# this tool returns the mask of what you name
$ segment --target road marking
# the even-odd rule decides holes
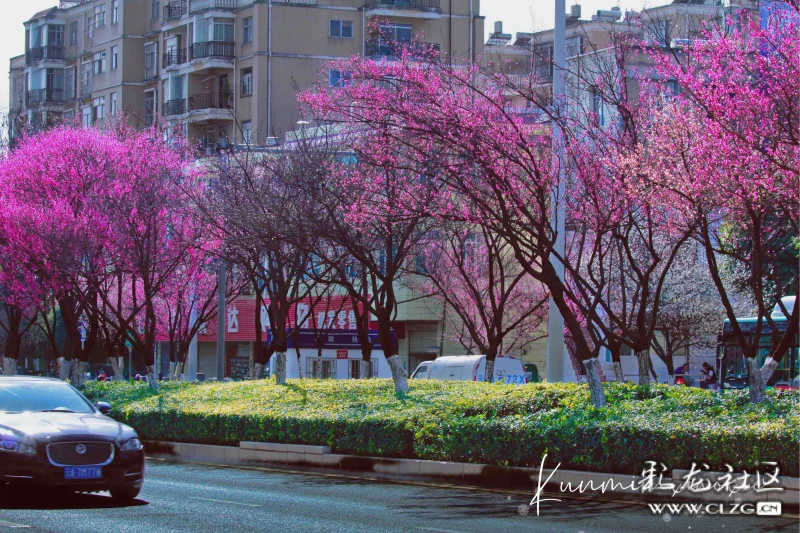
[[[28,528],[32,527],[32,526],[10,522],[0,520],[0,527],[4,527],[16,529],[21,528]]]
[[[437,529],[434,527],[416,527],[413,529],[420,529],[423,531],[435,531],[438,533],[467,533],[464,531],[456,531],[452,529]]]
[[[261,507],[264,505],[259,504],[255,504],[232,501],[215,499],[208,498],[194,497],[189,497],[189,499],[219,503],[223,503],[227,504],[243,506],[250,507]]]

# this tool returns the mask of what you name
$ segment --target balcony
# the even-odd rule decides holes
[[[189,111],[209,109],[232,109],[233,100],[232,95],[228,94],[212,93],[206,94],[198,94],[194,95],[189,98]]]
[[[46,46],[42,47],[30,48],[27,53],[27,63],[30,64],[34,62],[46,60],[56,60],[63,61],[65,58],[65,47],[61,46]]]
[[[184,114],[186,111],[186,99],[176,99],[175,100],[171,100],[165,103],[163,107],[163,111],[165,116],[171,116]]]
[[[187,48],[177,49],[170,50],[164,53],[162,59],[162,68],[167,68],[171,66],[179,65],[188,62]]]
[[[417,18],[441,18],[442,11],[440,7],[440,0],[366,0],[365,6],[365,10],[369,15],[398,16]]]
[[[241,0],[192,0],[190,11],[192,13],[208,9],[234,9],[246,3]]]
[[[62,89],[44,88],[46,89],[39,89],[29,90],[27,93],[27,105],[29,106],[44,103],[60,103],[64,101],[64,93]]]
[[[235,51],[235,42],[219,41],[209,41],[207,42],[200,42],[193,44],[190,48],[190,59],[212,58],[233,59]]]
[[[165,23],[179,19],[188,13],[186,0],[180,0],[178,1],[174,1],[169,3],[164,6],[163,16],[163,20]]]
[[[438,54],[440,50],[440,45],[436,43],[430,43],[419,41],[404,42],[381,39],[373,39],[366,42],[365,47],[365,56],[372,58],[385,58],[396,59],[400,57],[405,53],[410,55],[413,59],[424,60],[434,60],[438,58]]]

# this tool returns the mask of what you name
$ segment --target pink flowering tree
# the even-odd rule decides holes
[[[419,257],[419,266],[409,285],[420,294],[432,293],[435,300],[445,307],[447,334],[471,353],[486,354],[486,381],[494,381],[493,365],[497,356],[520,350],[546,335],[543,326],[546,322],[548,294],[544,287],[519,266],[502,237],[479,226],[471,226],[458,223],[442,223],[429,237]]]
[[[797,207],[800,200],[800,122],[797,115],[797,103],[800,98],[800,36],[797,23],[800,18],[797,3],[784,3],[765,28],[755,16],[741,11],[741,29],[723,35],[709,24],[702,40],[670,56],[654,55],[656,74],[662,79],[674,79],[682,90],[672,106],[652,106],[653,117],[669,135],[652,138],[653,148],[663,154],[663,171],[653,183],[668,204],[682,207],[683,223],[696,228],[694,237],[702,247],[710,274],[737,342],[748,361],[751,402],[763,402],[766,384],[797,336],[800,299],[788,306],[786,296],[796,293],[798,282],[797,253],[798,227]],[[731,288],[752,300],[758,320],[752,333],[742,327]],[[772,315],[775,306],[779,315],[791,317],[786,329],[777,327]],[[764,359],[758,356],[764,336],[769,339],[769,352]],[[738,284],[726,284],[726,273],[738,277]]]

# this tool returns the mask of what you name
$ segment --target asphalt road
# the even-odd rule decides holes
[[[118,506],[106,495],[74,495],[55,497],[43,491],[3,490],[0,494],[0,531],[63,532],[204,532],[317,532],[346,533],[413,532],[417,533],[548,532],[700,531],[704,532],[798,532],[798,517],[771,518],[752,516],[653,516],[647,506],[576,499],[542,503],[540,517],[528,505],[531,495],[458,489],[446,487],[375,482],[341,477],[194,465],[150,461],[147,466],[145,485],[139,499],[128,505]]]

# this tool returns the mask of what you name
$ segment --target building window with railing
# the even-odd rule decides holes
[[[321,358],[321,369],[318,365],[320,364],[320,359],[316,358],[308,358],[306,361],[306,377],[311,378],[316,378],[320,369],[321,371],[319,374],[322,379],[336,379],[336,375],[337,359],[333,358]]]
[[[251,144],[252,140],[252,122],[250,120],[242,122],[241,128],[242,138],[242,142],[247,145]]]
[[[118,104],[117,93],[113,91],[110,95],[110,114],[113,115],[117,115],[118,111]]]
[[[208,19],[208,32],[209,40],[221,42],[234,42],[234,24],[230,19],[216,18]]]
[[[92,62],[86,62],[81,64],[81,90],[80,92],[82,97],[88,96],[91,92]]]
[[[150,126],[154,123],[156,111],[156,91],[152,90],[144,92],[144,121],[147,126]]]
[[[106,71],[106,54],[105,50],[94,54],[93,57],[93,75],[98,75]]]
[[[252,79],[253,75],[252,68],[247,68],[241,70],[241,96],[244,97],[252,96]]]
[[[101,96],[93,99],[92,103],[93,121],[102,120],[105,116],[105,96]]]
[[[106,8],[104,3],[94,7],[94,15],[93,19],[95,28],[101,28],[105,26],[105,14],[106,14],[105,10]]]
[[[247,44],[252,43],[253,39],[253,17],[246,17],[243,19],[242,34],[242,43]]]
[[[111,49],[111,69],[114,70],[118,67],[118,46],[112,46]]]
[[[329,20],[329,37],[349,38],[353,38],[353,22],[348,20]]]
[[[147,43],[145,46],[145,73],[144,75],[145,79],[150,79],[155,77],[157,73],[156,70],[157,67],[156,62],[156,43]]]
[[[70,23],[70,46],[76,46],[78,41],[78,24],[77,20]]]
[[[112,12],[111,23],[113,24],[117,24],[119,20],[119,0],[112,0]]]

